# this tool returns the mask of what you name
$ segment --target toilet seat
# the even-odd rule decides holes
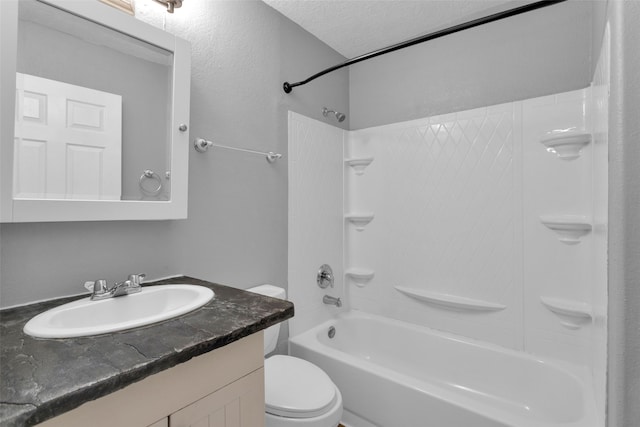
[[[305,360],[289,356],[275,355],[265,360],[264,366],[265,372],[265,400],[266,412],[273,415],[290,418],[313,418],[324,414],[333,408],[337,398],[336,387],[326,373],[316,366]]]

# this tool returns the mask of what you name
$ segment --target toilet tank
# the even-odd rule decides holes
[[[275,350],[280,329],[280,323],[267,328],[264,332],[264,354],[265,356]],[[247,291],[253,292],[258,294],[281,299],[286,299],[286,293],[285,289],[275,286],[266,284],[247,289]]]

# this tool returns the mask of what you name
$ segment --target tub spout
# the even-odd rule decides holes
[[[341,299],[338,297],[334,297],[327,295],[326,294],[323,298],[323,303],[325,304],[334,305],[337,307],[341,307],[342,305]]]

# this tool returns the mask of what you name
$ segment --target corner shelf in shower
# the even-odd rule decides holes
[[[541,303],[548,309],[560,318],[560,323],[564,326],[570,329],[577,329],[590,322],[592,318],[591,310],[591,306],[586,303],[573,301],[552,297],[540,297]]]
[[[547,151],[556,154],[561,160],[572,160],[576,159],[580,156],[582,148],[590,143],[592,139],[591,133],[581,132],[571,128],[567,130],[554,130],[546,133],[540,142],[547,148]]]
[[[585,216],[573,215],[545,215],[540,217],[540,221],[549,229],[557,233],[559,241],[569,245],[574,245],[580,243],[580,239],[592,230],[592,226],[589,221]]]
[[[374,278],[375,274],[374,271],[366,269],[350,268],[344,274],[353,281],[357,287],[363,287]]]
[[[351,158],[345,160],[345,164],[349,165],[355,172],[356,175],[363,175],[366,168],[373,162],[374,158],[370,157],[368,158]]]
[[[345,217],[348,221],[354,225],[357,231],[363,231],[366,225],[372,221],[374,217],[374,213],[350,213],[345,215]]]
[[[428,291],[399,286],[395,286],[396,290],[410,297],[423,302],[451,310],[464,311],[499,311],[505,309],[506,305],[476,299],[452,295],[444,293]]]

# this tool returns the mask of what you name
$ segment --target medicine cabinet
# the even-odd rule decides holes
[[[187,217],[188,150],[189,143],[190,46],[188,42],[97,1],[49,0],[8,0],[0,2],[2,64],[1,68],[0,167],[0,218],[2,222],[32,222],[178,219]]]

